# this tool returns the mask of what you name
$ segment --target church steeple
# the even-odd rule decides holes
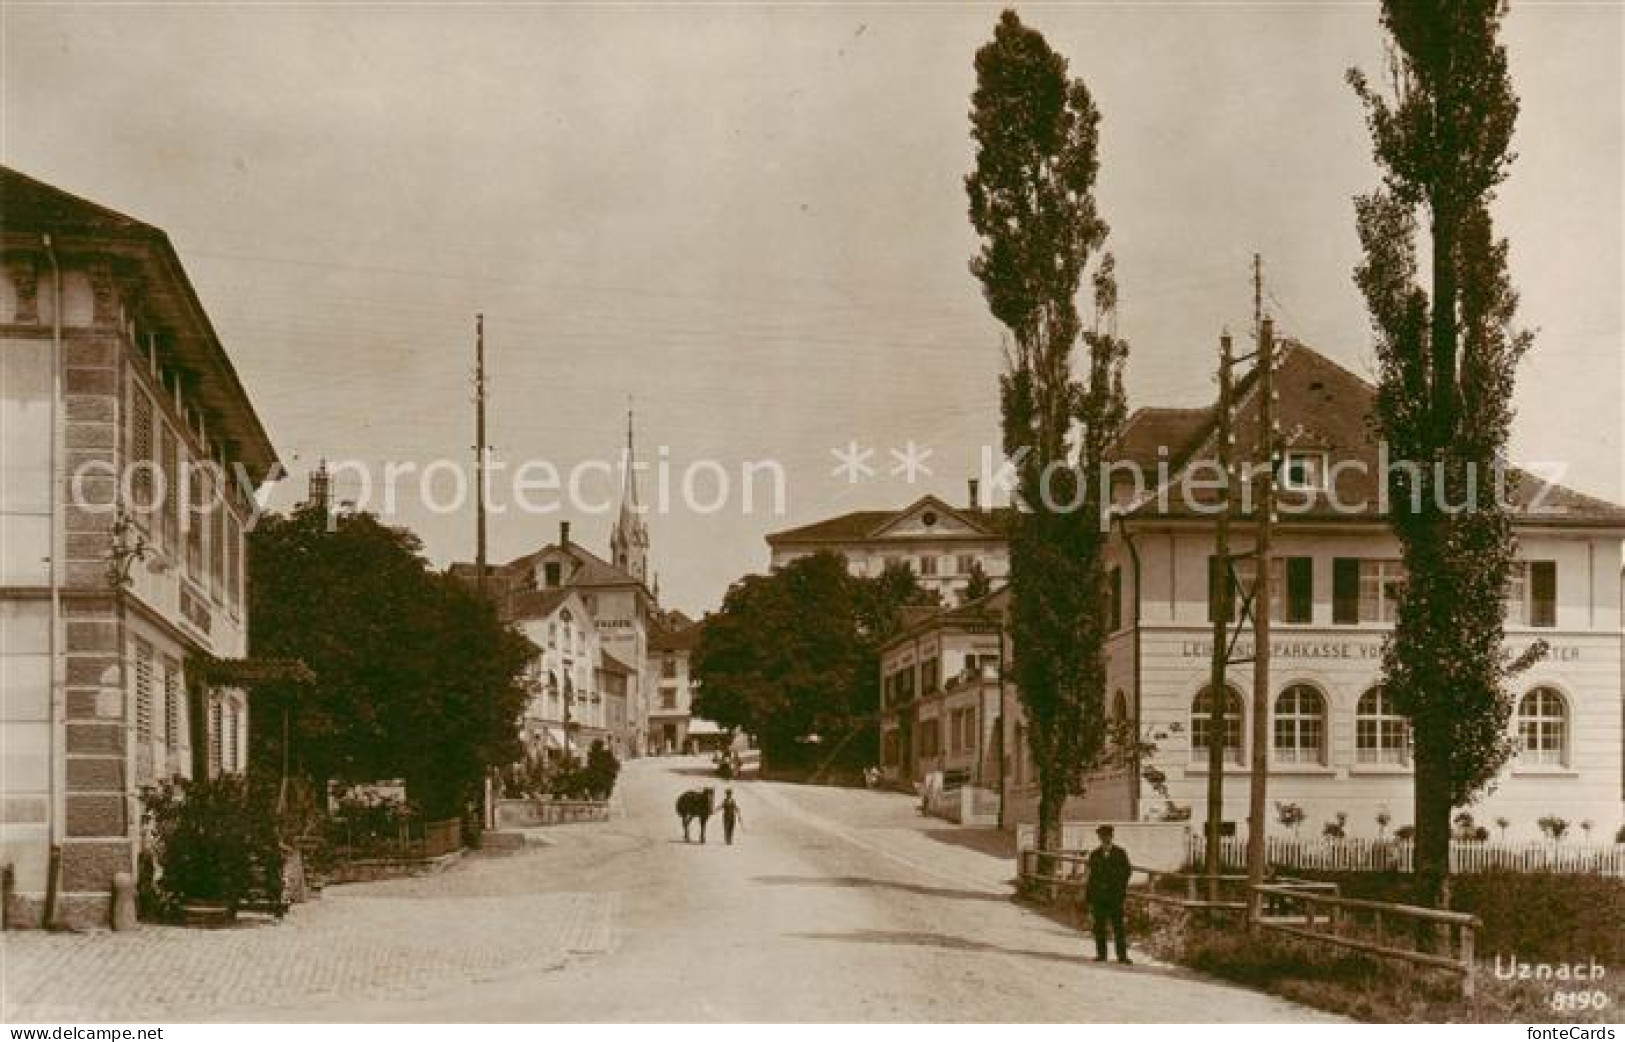
[[[627,439],[623,466],[623,487],[619,516],[611,534],[610,546],[612,562],[619,568],[641,581],[648,582],[648,561],[649,537],[638,497],[635,462],[634,415],[630,406],[627,415]]]

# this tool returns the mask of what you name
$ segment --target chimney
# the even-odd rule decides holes
[[[559,544],[562,549],[568,550],[571,541],[570,536],[570,521],[561,519],[559,531]]]
[[[968,492],[969,508],[972,510],[980,510],[979,493],[979,483],[978,479],[973,478],[968,480]]]

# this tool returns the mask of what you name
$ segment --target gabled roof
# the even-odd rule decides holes
[[[650,651],[670,651],[677,652],[694,650],[697,646],[704,627],[704,621],[676,628],[670,628],[657,623],[650,628],[648,639],[648,647]]]
[[[887,529],[928,507],[961,521],[972,530],[969,537],[1000,538],[1005,530],[1011,512],[1009,508],[979,509],[955,508],[935,496],[928,495],[900,509],[855,511],[847,514],[770,534],[765,538],[771,547],[783,544],[846,544],[885,539]],[[941,538],[968,538],[962,533],[944,533]]]
[[[514,620],[546,618],[551,615],[575,593],[574,589],[567,587],[545,590],[529,590],[512,593],[508,599],[507,617]]]
[[[1335,489],[1313,492],[1277,491],[1278,512],[1283,523],[1297,521],[1382,522],[1383,518],[1382,463],[1372,417],[1376,391],[1372,384],[1296,340],[1282,340],[1275,378],[1277,424],[1285,450],[1300,449],[1323,453],[1335,474]],[[1166,496],[1156,496],[1154,468],[1147,471],[1151,485],[1127,513],[1131,519],[1211,519],[1214,512],[1202,508],[1220,502],[1218,492],[1210,487],[1216,474],[1209,465],[1200,479],[1192,479],[1190,467],[1216,459],[1217,407],[1197,410],[1179,410],[1188,416],[1152,418],[1136,437],[1136,452],[1143,456],[1153,429],[1185,441],[1178,449],[1170,445],[1171,475]],[[1595,527],[1625,527],[1625,508],[1537,478],[1517,468],[1508,468],[1514,482],[1509,495],[1517,524]],[[1237,383],[1232,429],[1236,439],[1235,463],[1253,459],[1260,406],[1254,370]]]
[[[159,228],[30,177],[8,167],[0,166],[0,243],[7,249],[41,250],[48,234],[58,255],[91,254],[115,259],[118,273],[141,285],[137,302],[144,322],[162,335],[156,344],[161,363],[190,377],[192,402],[204,413],[211,438],[226,448],[229,458],[242,462],[256,482],[265,480],[277,460],[276,452],[168,236]]]
[[[944,630],[982,628],[991,625],[1002,627],[1009,605],[1009,588],[1007,584],[974,601],[950,607],[904,607],[902,614],[902,624],[897,632],[883,643],[883,651],[922,634]]]
[[[595,588],[626,587],[645,588],[637,578],[607,562],[572,540],[565,548],[554,542],[500,565],[487,565],[487,587],[499,605],[503,605],[506,616],[512,618],[529,617],[519,612],[520,599],[538,594]],[[562,585],[554,590],[536,590],[531,575],[541,559],[562,554],[568,557],[576,567],[561,577]],[[474,562],[452,562],[448,569],[450,574],[472,585],[476,583],[478,572]],[[522,602],[532,607],[542,602],[530,600]]]

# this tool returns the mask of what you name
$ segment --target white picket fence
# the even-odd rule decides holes
[[[1625,845],[1583,844],[1560,842],[1497,843],[1489,842],[1451,842],[1451,872],[1468,873],[1495,870],[1589,874],[1625,878]],[[1411,871],[1413,846],[1410,842],[1353,838],[1342,840],[1308,839],[1269,835],[1266,840],[1266,859],[1270,865],[1302,870],[1337,871]],[[1246,864],[1246,838],[1233,836],[1221,838],[1221,861],[1226,867],[1239,868]],[[1198,866],[1205,863],[1205,838],[1194,833],[1188,839],[1187,864]]]

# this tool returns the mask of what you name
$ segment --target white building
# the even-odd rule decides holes
[[[0,289],[0,728],[0,861],[14,866],[16,886],[5,915],[12,924],[106,925],[114,874],[135,871],[140,837],[140,788],[162,779],[242,770],[247,754],[247,695],[223,683],[248,654],[244,536],[253,491],[276,462],[275,452],[170,242],[161,230],[0,167],[0,229],[5,257]],[[52,850],[60,851],[59,871],[51,877]]]
[[[516,626],[540,651],[525,673],[530,695],[522,726],[522,735],[531,754],[582,758],[595,740],[614,748],[609,708],[601,684],[604,654],[596,625],[580,591],[566,587],[520,593],[510,599],[507,613]]]
[[[691,671],[693,652],[697,646],[703,623],[695,623],[679,612],[667,612],[655,619],[650,632],[647,671],[652,683],[648,708],[647,739],[646,747],[651,753],[668,755],[691,751],[690,730],[694,722],[693,701],[696,684]]]
[[[831,551],[845,555],[852,575],[878,577],[889,563],[909,566],[924,587],[938,591],[949,604],[969,580],[974,568],[979,568],[997,586],[1008,573],[1008,554],[1002,528],[1008,512],[984,508],[979,501],[976,481],[970,481],[968,506],[956,509],[935,496],[927,496],[900,510],[859,511],[767,535],[772,568],[820,551]]]
[[[1275,821],[1275,803],[1297,804],[1305,812],[1304,835],[1316,835],[1341,813],[1349,835],[1374,836],[1413,824],[1413,779],[1408,724],[1381,691],[1381,645],[1391,628],[1402,575],[1400,547],[1380,509],[1378,455],[1367,423],[1374,391],[1369,384],[1301,344],[1283,346],[1276,385],[1286,449],[1274,542],[1271,684],[1261,698],[1252,691],[1252,665],[1232,665],[1225,728],[1224,821],[1241,832],[1247,812],[1252,712],[1269,712],[1271,831],[1287,831]],[[1554,814],[1607,838],[1625,821],[1625,713],[1621,567],[1625,509],[1525,475],[1513,497],[1519,564],[1508,590],[1507,650],[1515,655],[1540,639],[1552,652],[1513,682],[1514,714],[1508,730],[1520,750],[1470,812],[1492,830],[1503,819],[1508,840],[1538,838],[1540,817]],[[1213,458],[1214,409],[1137,410],[1126,426],[1116,457],[1141,464],[1154,478],[1140,497],[1125,483],[1116,496],[1124,511],[1108,542],[1113,629],[1107,644],[1107,712],[1157,747],[1147,762],[1100,771],[1064,815],[1073,819],[1206,818],[1213,516],[1201,511],[1192,469]],[[900,779],[953,761],[922,723],[931,700],[922,697],[945,666],[933,666],[929,650],[915,653],[898,641],[887,649],[883,725],[899,734],[891,768]],[[1038,787],[1012,685],[999,722],[1006,826],[1035,819]],[[1242,382],[1234,425],[1241,446],[1257,428],[1254,387]],[[1232,523],[1231,553],[1246,552],[1253,540],[1249,521]],[[1166,796],[1144,780],[1148,766],[1165,776]],[[1156,496],[1155,470],[1165,465],[1169,496]],[[1242,632],[1235,655],[1251,654],[1250,630]],[[953,641],[937,623],[943,655]]]

